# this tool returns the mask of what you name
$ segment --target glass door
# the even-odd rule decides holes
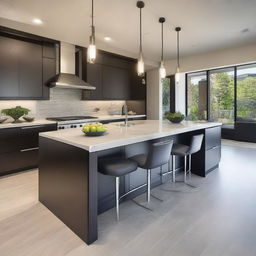
[[[234,72],[234,67],[229,68],[225,68],[216,70],[209,71],[210,94],[210,107],[209,105],[210,113],[210,120],[219,121],[226,125],[233,124],[234,122]]]
[[[237,67],[237,121],[256,121],[256,64],[249,64],[251,65],[246,65]]]

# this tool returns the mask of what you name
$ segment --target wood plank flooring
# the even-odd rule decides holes
[[[173,185],[169,183],[164,184],[151,192],[165,201],[163,202],[153,199],[150,207],[155,211],[147,211],[130,201],[123,203],[120,208],[121,218],[119,224],[115,220],[114,208],[99,216],[99,241],[89,246],[84,243],[46,208],[38,202],[37,183],[38,174],[36,170],[25,172],[0,179],[0,256],[7,256],[88,256],[126,256],[130,255],[137,256],[217,256],[256,256],[256,149],[241,147],[224,146],[222,152],[222,159],[219,170],[215,170],[205,178],[193,177],[193,183],[198,185],[197,189],[193,189],[182,184]],[[145,195],[141,195],[136,200],[142,203],[145,199]],[[171,189],[173,192],[167,192],[162,189]]]

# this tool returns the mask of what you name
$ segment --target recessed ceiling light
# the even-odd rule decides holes
[[[34,22],[32,23],[39,25],[43,23],[43,21],[42,20],[38,18],[34,18],[32,21]]]
[[[104,36],[104,40],[107,41],[111,41],[112,39],[111,38],[106,36],[105,38]]]

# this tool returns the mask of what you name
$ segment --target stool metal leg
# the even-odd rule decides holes
[[[187,156],[184,156],[184,181],[186,184],[187,167]]]
[[[191,155],[189,155],[189,170],[188,171],[189,175],[189,179],[191,179]]]
[[[149,168],[147,171],[147,202],[149,203],[150,202],[150,198],[151,184],[151,171]]]
[[[119,220],[119,190],[120,178],[118,177],[116,177],[116,216],[118,222]]]
[[[176,183],[174,182],[176,181],[175,178],[175,167],[176,169],[175,162],[175,155],[172,155],[172,182]]]
[[[161,184],[163,184],[163,170],[162,165],[160,168],[160,172]]]

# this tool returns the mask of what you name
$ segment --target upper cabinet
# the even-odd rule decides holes
[[[55,43],[51,42],[44,42],[42,38],[36,39],[31,34],[32,38],[27,34],[23,33],[21,35],[16,31],[3,31],[0,27],[0,99],[49,99],[49,90],[44,83],[56,74],[56,66]]]
[[[145,100],[146,96],[146,86],[142,82],[137,76],[136,71],[136,60],[112,54],[101,51],[98,51],[96,62],[95,64],[87,63],[86,54],[86,49],[82,47],[82,63],[82,76],[83,80],[96,87],[96,91],[83,91],[83,99],[86,100]]]

